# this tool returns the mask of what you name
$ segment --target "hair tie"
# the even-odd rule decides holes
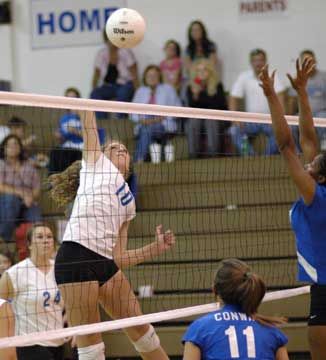
[[[252,273],[248,271],[249,272],[244,273],[244,278],[245,280],[249,279],[252,275]]]

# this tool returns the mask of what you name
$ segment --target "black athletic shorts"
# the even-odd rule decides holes
[[[76,242],[64,241],[60,247],[55,260],[55,277],[58,285],[69,283],[73,283],[93,281],[98,281],[100,286],[101,286],[116,274],[119,269],[114,261],[96,253]]]
[[[54,347],[48,347],[36,345],[35,346],[21,347],[17,347],[16,350],[17,356],[17,360],[63,360],[64,358],[64,346]]]
[[[311,286],[310,297],[310,314],[308,322],[308,326],[326,326],[326,285],[319,285],[315,284]]]

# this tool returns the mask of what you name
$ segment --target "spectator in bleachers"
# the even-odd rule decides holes
[[[104,30],[103,35],[106,46],[99,50],[96,56],[92,84],[93,89],[91,93],[91,98],[101,100],[113,100],[127,102],[131,101],[135,90],[138,86],[137,63],[134,54],[131,49],[119,48],[112,44],[107,37],[106,33]],[[106,118],[106,113],[97,113],[98,118]]]
[[[307,91],[312,111],[314,117],[326,118],[326,72],[319,70],[316,66],[317,62],[315,54],[312,50],[303,50],[300,55],[300,60],[302,64],[305,58],[309,58],[313,59],[313,63],[316,65],[310,76],[307,85]],[[292,115],[296,114],[298,112],[297,95],[295,90],[291,87],[288,94],[289,95],[288,110],[289,114]],[[316,127],[317,134],[320,142],[321,150],[326,150],[326,128]],[[296,126],[294,130],[296,139],[296,141],[298,137],[297,128]]]
[[[49,167],[48,168],[50,174],[64,171],[70,165],[77,160],[81,160],[82,156],[81,150],[83,146],[83,143],[81,131],[81,124],[80,117],[77,111],[68,110],[66,114],[61,117],[58,130],[55,132],[55,136],[58,140],[59,146],[51,150],[50,155]],[[79,90],[73,87],[70,87],[65,90],[64,96],[68,97],[77,98],[81,97]]]
[[[24,120],[18,117],[14,116],[7,123],[11,134],[18,136],[20,138],[25,149],[27,149],[32,145],[36,138],[33,134],[26,137],[26,132],[27,122]]]
[[[189,74],[191,70],[192,63],[197,60],[203,58],[209,59],[213,63],[214,67],[218,65],[218,61],[216,44],[209,39],[205,25],[201,21],[197,20],[190,23],[188,30],[188,44],[186,48],[185,65],[185,71]]]
[[[220,82],[219,75],[210,60],[206,59],[201,59],[192,64],[191,71],[190,83],[187,89],[187,103],[190,107],[212,109],[227,110],[227,102],[224,91],[223,84]],[[206,154],[209,156],[216,156],[222,149],[221,144],[223,139],[222,135],[228,123],[221,121],[204,120],[194,119],[189,119],[187,123],[186,130],[188,141],[189,154],[191,158],[197,158],[200,152],[201,134],[204,133],[207,138],[207,147]]]
[[[164,49],[165,53],[165,59],[161,61],[160,66],[163,78],[163,82],[172,85],[179,93],[181,84],[182,76],[182,71],[181,48],[179,43],[174,40],[168,40],[165,45]]]
[[[68,110],[66,114],[61,117],[59,125],[59,130],[58,130],[62,140],[62,148],[73,149],[81,150],[83,146],[83,142],[81,130],[81,123],[79,115],[76,111],[72,111]],[[80,93],[78,89],[74,88],[68,88],[65,92],[64,96],[68,97],[77,98],[81,98]]]
[[[48,156],[42,153],[38,153],[34,154],[31,148],[37,137],[33,134],[26,136],[27,122],[23,119],[14,115],[7,123],[7,125],[9,130],[9,134],[17,136],[21,141],[24,147],[26,157],[28,157],[35,168],[45,167],[48,162]]]
[[[4,138],[10,134],[10,130],[8,126],[6,125],[0,125],[0,143],[2,142]]]
[[[64,95],[66,97],[77,98],[81,98],[81,94],[79,90],[77,88],[73,87],[69,87],[65,90]]]
[[[32,164],[26,158],[22,142],[16,135],[9,135],[3,141],[0,146],[0,237],[7,242],[11,241],[12,235],[16,225],[20,222],[34,222],[41,220],[41,213],[40,208],[37,202],[40,194],[40,178],[38,172]]]
[[[260,82],[258,77],[262,69],[265,65],[267,61],[267,56],[265,51],[261,49],[256,49],[250,52],[250,57],[251,69],[240,74],[232,88],[230,97],[229,106],[230,111],[241,111],[241,101],[244,101],[244,109],[246,112],[259,113],[269,113],[269,109],[267,101],[259,84]],[[256,136],[262,133],[267,136],[268,140],[265,150],[265,155],[269,155],[278,153],[278,149],[271,125],[267,124],[251,123],[234,123],[230,129],[230,133],[233,144],[239,154],[246,155],[253,155],[254,151],[248,139]],[[286,88],[281,82],[276,73],[275,78],[275,89],[284,107],[284,92]]]
[[[167,137],[173,135],[177,130],[177,125],[175,119],[172,117],[150,116],[133,114],[131,118],[135,123],[135,134],[137,138],[136,150],[134,157],[135,162],[145,161],[151,144],[159,143],[161,146],[160,156],[168,156],[164,151],[167,145]],[[171,85],[162,83],[162,74],[160,68],[155,65],[149,65],[145,70],[143,76],[143,85],[138,88],[132,102],[146,104],[153,104],[171,106],[180,106],[181,104],[179,97],[174,89]]]

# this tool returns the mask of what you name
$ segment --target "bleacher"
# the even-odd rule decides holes
[[[140,187],[139,196],[138,213],[130,228],[129,244],[131,248],[142,246],[152,240],[155,226],[160,223],[174,230],[177,236],[177,242],[174,249],[151,262],[143,264],[126,271],[134,288],[144,285],[152,285],[155,293],[153,297],[141,299],[143,313],[149,313],[213,302],[211,291],[212,281],[219,259],[230,257],[238,257],[247,261],[253,269],[263,276],[270,290],[285,289],[299,286],[296,280],[296,263],[295,240],[289,225],[289,208],[298,195],[288,176],[280,156],[248,158],[229,157],[205,160],[182,160],[174,164],[162,164],[158,166],[147,164],[136,167]],[[290,337],[289,350],[293,352],[308,351],[305,320],[309,310],[308,295],[263,304],[260,311],[264,314],[288,316],[291,322],[284,330]],[[158,329],[163,345],[169,353],[176,356],[182,353],[181,339],[191,319],[185,319],[161,324]],[[108,344],[108,353],[113,356],[121,355],[121,348],[124,356],[135,356],[134,351],[122,333],[107,333],[106,337]]]
[[[136,292],[139,286],[152,285],[154,289],[154,297],[140,299],[144,313],[149,313],[213,302],[213,297],[210,291],[215,270],[220,258],[238,257],[246,261],[265,279],[269,290],[284,289],[300,286],[296,280],[296,253],[294,236],[289,225],[289,208],[298,195],[279,156],[246,158],[234,157],[223,157],[214,159],[188,160],[186,142],[182,135],[174,139],[177,162],[169,164],[163,163],[159,165],[143,164],[135,166],[139,187],[137,216],[130,226],[128,247],[132,248],[142,246],[153,240],[155,227],[159,224],[172,229],[177,236],[176,247],[150,262],[125,270]],[[266,314],[287,316],[291,321],[283,330],[289,337],[289,352],[308,352],[306,319],[309,309],[308,295],[285,300],[272,302],[261,305],[261,313]],[[54,110],[40,110],[17,107],[14,114],[27,120],[33,127],[33,131],[38,137],[36,147],[47,151],[54,145],[53,133],[62,112]],[[180,340],[192,318],[168,322],[157,326],[163,346],[170,355],[180,356],[182,352]],[[132,153],[134,146],[132,124],[127,120],[107,120],[99,122],[98,127],[106,127],[108,136],[124,142]],[[137,355],[126,337],[120,331],[105,334],[108,356],[131,357]],[[63,212],[57,210],[44,193],[41,202],[45,217],[50,220],[63,218]],[[3,124],[13,112],[13,108],[1,107],[0,118]],[[44,179],[47,172],[43,171]]]

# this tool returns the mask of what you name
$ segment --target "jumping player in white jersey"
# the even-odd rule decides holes
[[[214,281],[214,292],[223,306],[220,310],[204,316],[194,321],[190,326],[182,340],[185,345],[184,360],[215,360],[234,359],[245,360],[249,359],[280,360],[289,360],[285,345],[287,340],[285,335],[273,325],[283,323],[283,319],[264,316],[257,314],[257,310],[265,294],[266,289],[263,280],[256,274],[251,272],[247,264],[237,259],[229,259],[221,262]]]
[[[55,249],[55,244],[52,230],[46,225],[42,223],[36,223],[29,231],[27,235],[27,239],[30,252],[30,257],[9,268],[3,275],[0,280],[0,297],[4,299],[11,299],[13,310],[15,317],[15,335],[27,335],[33,332],[39,332],[59,329],[63,329],[63,316],[62,318],[63,304],[55,281],[54,272],[54,262],[52,259]],[[54,340],[52,341],[36,341],[34,346],[17,347],[17,359],[20,360],[63,360],[63,346],[64,340]]]
[[[14,315],[12,309],[12,307],[6,300],[0,299],[0,338],[9,337],[14,336]],[[4,349],[0,349],[0,359],[13,360],[17,360],[16,353],[16,349],[14,348],[2,348]]]
[[[302,66],[297,59],[297,73],[295,79],[288,75],[294,89],[297,91],[299,104],[299,121],[300,143],[307,166],[303,166],[297,154],[294,140],[290,129],[285,119],[283,109],[275,93],[274,86],[274,73],[269,77],[267,65],[263,70],[260,76],[262,87],[267,98],[271,112],[273,129],[278,146],[288,168],[290,176],[301,196],[295,203],[290,212],[291,224],[295,233],[298,259],[298,280],[312,283],[310,294],[311,299],[310,306],[310,315],[308,323],[308,333],[312,360],[326,360],[326,231],[326,153],[318,154],[318,142],[306,88],[309,77],[313,72],[315,66],[313,58],[304,58]]]
[[[128,231],[129,223],[136,215],[134,198],[125,180],[128,174],[130,162],[130,156],[125,146],[118,142],[109,143],[101,150],[94,113],[88,111],[81,116],[84,145],[82,162],[72,164],[65,172],[50,176],[51,192],[52,198],[64,205],[74,201],[73,208],[64,235],[63,242],[58,252],[55,263],[56,280],[64,300],[69,326],[100,322],[99,303],[112,318],[123,318],[141,315],[140,306],[128,280],[121,269],[141,263],[158,255],[169,249],[175,242],[174,235],[169,231],[163,233],[161,225],[156,228],[156,240],[141,249],[127,250]],[[168,359],[152,326],[148,324],[125,329],[125,332],[143,359],[154,360]],[[105,360],[103,339],[100,333],[76,337],[77,341],[79,360]]]

